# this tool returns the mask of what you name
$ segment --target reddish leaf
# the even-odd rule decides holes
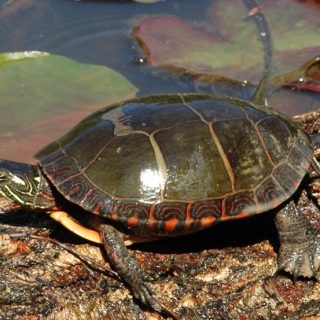
[[[179,18],[167,16],[160,16],[158,17],[150,17],[142,20],[137,28],[133,31],[133,35],[138,39],[147,55],[148,61],[150,65],[167,69],[171,71],[191,74],[195,76],[209,76],[208,81],[217,81],[229,77],[246,79],[249,70],[254,65],[261,64],[261,58],[257,55],[251,57],[250,67],[244,63],[249,56],[243,53],[239,57],[235,57],[235,52],[227,39],[223,39],[218,36],[198,30],[188,23]],[[258,48],[259,44],[254,37],[252,41]],[[254,27],[251,23],[247,25],[250,30]]]
[[[211,18],[207,21],[192,24],[175,17],[161,16],[155,16],[144,19],[134,31],[134,35],[142,45],[150,65],[165,68],[175,72],[181,72],[204,78],[210,82],[220,80],[226,77],[242,81],[245,80],[256,81],[260,78],[263,54],[261,44],[258,40],[257,31],[254,23],[249,19],[245,19],[248,13],[241,1],[224,1],[220,0],[214,2],[208,12]],[[300,1],[284,0],[280,1],[274,0],[260,0],[261,7],[269,23],[273,38],[274,50],[274,73],[279,74],[296,69],[311,57],[319,53],[320,49],[320,22],[318,10],[312,5],[308,5]],[[201,30],[197,25],[201,25]]]

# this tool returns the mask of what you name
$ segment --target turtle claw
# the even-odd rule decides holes
[[[151,306],[153,301],[152,295],[154,294],[154,292],[150,285],[149,285],[145,283],[141,283],[139,287],[134,288],[132,287],[134,297],[146,305],[150,304]]]
[[[150,284],[145,281],[151,281],[152,277],[145,273],[141,271],[140,273],[136,274],[136,277],[134,282],[128,283],[131,287],[133,294],[134,297],[141,302],[146,305],[152,305],[153,303],[153,297],[152,297],[155,293],[155,292]]]
[[[320,256],[318,251],[316,247],[320,248],[318,244],[318,246],[313,246],[308,248],[304,248],[300,250],[294,250],[290,251],[285,254],[280,254],[279,259],[279,268],[291,273],[296,280],[300,276],[307,277],[311,277],[315,276],[316,278],[319,273],[318,271],[320,264]]]
[[[134,297],[145,305],[149,306],[154,310],[160,314],[164,314],[171,317],[171,318],[175,320],[178,319],[178,316],[159,301],[153,296],[156,294],[151,285],[145,282],[144,282],[141,277],[141,282],[139,282],[139,286],[135,287],[131,287],[133,292]]]

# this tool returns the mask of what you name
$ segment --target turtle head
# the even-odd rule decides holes
[[[31,210],[49,208],[54,206],[54,201],[51,190],[45,178],[38,167],[33,165],[27,164],[4,160],[0,160],[0,213],[7,213],[22,209]]]

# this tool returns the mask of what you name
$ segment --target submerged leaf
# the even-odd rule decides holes
[[[238,57],[236,46],[227,39],[222,39],[217,36],[204,32],[198,30],[188,23],[179,18],[167,16],[159,16],[157,17],[150,17],[141,21],[138,27],[134,30],[133,34],[139,41],[147,54],[149,64],[153,66],[165,68],[171,71],[176,72],[187,73],[199,77],[206,77],[207,82],[222,80],[226,77],[238,79],[246,79],[249,71],[254,66],[261,64],[261,57],[248,52],[247,56],[241,47]],[[243,27],[251,29],[255,26],[243,23]],[[252,41],[258,49],[260,45],[257,41],[254,37]],[[247,59],[249,63],[244,63]]]
[[[241,81],[246,80],[257,82],[261,74],[263,53],[261,44],[258,40],[258,32],[251,17],[246,18],[248,14],[241,1],[225,1],[219,0],[214,2],[208,12],[211,18],[205,24],[205,28],[200,29],[194,24],[189,23],[179,18],[166,16],[154,16],[143,19],[133,33],[141,44],[146,54],[150,65],[167,69],[171,71],[190,74],[202,78],[208,82],[218,81],[226,77]],[[280,74],[295,69],[313,56],[319,53],[320,47],[320,26],[319,11],[312,5],[307,5],[299,1],[285,0],[280,1],[272,0],[261,0],[260,4],[269,24],[273,39],[274,54],[273,58],[274,74]]]
[[[7,158],[24,161],[30,160],[33,154],[41,147],[62,135],[86,115],[99,108],[120,100],[134,96],[137,90],[127,79],[112,69],[102,66],[83,64],[61,56],[53,55],[43,52],[17,52],[0,54],[0,110],[1,114],[0,123],[0,146],[1,158]]]

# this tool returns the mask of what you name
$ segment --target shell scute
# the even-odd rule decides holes
[[[262,208],[268,207],[270,203],[273,203],[275,208],[278,204],[279,206],[283,200],[287,198],[287,195],[285,191],[281,186],[280,184],[276,182],[274,178],[270,176],[264,180],[256,189],[255,193],[258,205],[263,209],[260,210],[262,211],[266,211]]]
[[[257,211],[256,207],[256,203],[253,191],[240,191],[227,196],[225,200],[224,207],[224,215],[227,217],[232,217],[242,215],[250,215]]]
[[[199,220],[205,217],[212,216],[216,219],[220,219],[222,215],[222,198],[218,199],[203,201],[197,201],[192,204],[190,212],[190,219],[197,220]]]
[[[230,164],[234,187],[232,191],[246,189],[252,189],[264,179],[272,170],[272,164],[269,160],[268,155],[262,146],[261,138],[252,123],[247,119],[223,121],[214,124],[214,130],[219,139],[227,159],[226,159]]]

